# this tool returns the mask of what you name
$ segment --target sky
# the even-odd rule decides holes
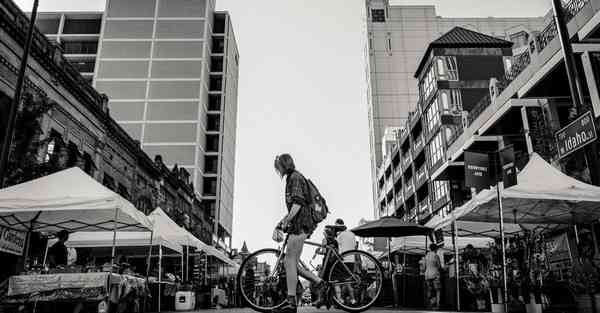
[[[273,163],[275,155],[285,152],[292,154],[300,171],[315,182],[326,199],[332,212],[325,225],[340,217],[352,228],[361,218],[370,219],[373,215],[368,130],[364,50],[366,37],[364,0],[217,0],[217,9],[230,11],[240,53],[240,65],[233,232],[233,247],[238,249],[245,240],[250,250],[275,246],[270,239],[273,228],[284,215],[283,182],[274,172]],[[551,8],[551,0],[506,0],[502,1],[480,0],[390,0],[392,4],[415,5],[436,4],[437,15],[449,17],[471,17],[542,16]],[[80,10],[104,10],[104,0],[40,0],[40,11]],[[30,11],[33,0],[16,0],[23,10]],[[320,228],[312,238],[321,241]]]

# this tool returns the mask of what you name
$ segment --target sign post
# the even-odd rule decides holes
[[[575,120],[555,133],[555,140],[557,147],[559,160],[580,149],[593,142],[597,139],[596,131],[591,110],[587,111]]]
[[[508,296],[506,264],[506,251],[503,214],[502,193],[504,186],[509,187],[517,184],[517,179],[513,146],[503,147],[503,142],[499,141],[501,149],[491,153],[481,153],[465,151],[465,185],[469,187],[473,187],[481,189],[488,188],[494,183],[496,183],[496,187],[499,215],[499,223],[501,243],[503,278],[503,300],[505,312],[508,312]]]

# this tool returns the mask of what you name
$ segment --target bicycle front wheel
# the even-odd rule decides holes
[[[351,250],[341,254],[340,259],[336,260],[332,266],[328,276],[328,280],[332,285],[331,298],[335,304],[345,311],[354,313],[364,311],[370,308],[375,302],[381,293],[383,281],[383,272],[380,263],[373,256],[366,252],[358,250]]]
[[[260,312],[269,312],[281,306],[286,299],[287,293],[285,274],[285,270],[283,264],[283,257],[281,257],[281,251],[276,249],[263,249],[249,255],[242,263],[238,272],[237,279],[240,293],[244,301],[253,309]]]

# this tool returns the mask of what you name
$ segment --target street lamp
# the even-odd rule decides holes
[[[17,112],[21,101],[24,81],[25,77],[25,72],[27,67],[29,52],[32,41],[33,31],[35,27],[35,23],[39,1],[40,0],[34,0],[26,42],[24,48],[16,84],[15,87],[15,91],[13,100],[10,105],[8,117],[8,122],[2,140],[2,144],[0,152],[0,188],[4,187],[4,183],[6,178],[7,166],[10,153],[10,148],[12,144],[12,140],[15,126]]]

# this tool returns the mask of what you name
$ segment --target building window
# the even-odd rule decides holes
[[[98,42],[94,41],[66,41],[61,43],[65,54],[96,54],[98,46]]]
[[[435,100],[429,107],[427,110],[426,114],[427,126],[427,130],[430,132],[438,125],[440,121],[440,117],[438,104]]]
[[[443,147],[442,143],[443,141],[443,137],[442,139],[443,134],[442,132],[438,132],[429,145],[430,163],[430,167],[433,167],[438,162],[442,159],[443,153]]]
[[[440,80],[458,80],[458,75],[456,58],[453,56],[439,56],[436,63],[437,65],[438,76]]]
[[[213,37],[212,40],[212,53],[224,53],[224,45],[225,45],[224,41],[224,37],[219,36],[217,37]]]
[[[207,135],[206,138],[206,151],[209,152],[218,152],[219,150],[219,136],[217,135]]]
[[[445,197],[448,193],[447,181],[434,181],[433,184],[434,196],[434,200],[436,201],[440,200]]]
[[[422,80],[420,84],[420,92],[422,96],[421,98],[423,99],[427,99],[431,94],[434,90],[436,86],[436,82],[434,68],[433,66],[430,66]]]
[[[385,10],[383,9],[372,9],[371,12],[371,16],[372,22],[385,22]]]
[[[222,87],[223,77],[220,75],[210,75],[209,80],[209,91],[222,91]]]
[[[225,33],[226,16],[223,14],[215,14],[214,16],[214,20],[213,25],[214,23],[213,29],[213,33],[218,33],[220,34]]]
[[[220,111],[221,109],[221,95],[219,94],[209,94],[208,99],[208,110],[211,111]]]
[[[512,57],[505,57],[504,60],[504,65],[505,73],[507,74],[511,73],[512,69]]]
[[[223,72],[223,65],[224,65],[222,56],[215,56],[211,57],[210,71],[213,72]]]
[[[461,94],[459,89],[450,89],[448,90],[439,90],[438,100],[440,109],[442,112],[462,112],[462,107]]]
[[[204,178],[203,191],[204,195],[211,196],[216,196],[217,190],[217,178],[215,177],[206,177]]]
[[[220,131],[220,115],[218,114],[207,114],[207,125],[206,127],[207,131]]]
[[[218,170],[218,156],[211,155],[207,155],[206,157],[205,155],[205,172],[208,174],[217,174]]]

